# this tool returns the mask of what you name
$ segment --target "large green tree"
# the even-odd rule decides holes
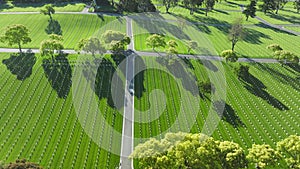
[[[278,12],[280,9],[284,9],[283,8],[288,1],[286,0],[274,0],[275,10],[275,14],[278,14]]]
[[[152,48],[152,50],[155,50],[155,48],[160,47],[165,47],[166,45],[165,39],[164,36],[156,34],[152,34],[154,35],[150,35],[146,40],[146,45]]]
[[[239,18],[235,20],[232,25],[230,31],[229,29],[229,33],[228,37],[231,42],[232,46],[231,50],[234,51],[234,49],[238,41],[243,40],[244,36],[245,35],[243,26],[242,22],[242,18]]]
[[[166,9],[166,12],[169,13],[169,9],[172,7],[174,7],[178,4],[178,0],[161,0]]]
[[[49,35],[49,39],[43,40],[40,45],[40,51],[42,56],[50,55],[52,59],[53,63],[54,61],[54,55],[55,51],[60,52],[64,47],[62,41],[62,37],[59,35],[51,34],[53,35]]]
[[[48,15],[49,16],[51,21],[52,21],[52,14],[55,14],[55,10],[52,5],[53,4],[48,4],[44,6],[40,11],[40,13],[45,14],[43,15]]]
[[[107,30],[106,32],[101,35],[103,36],[101,36],[104,43],[105,45],[106,43],[106,48],[114,53],[119,53],[123,51],[124,51],[126,44],[127,46],[130,42],[130,38],[125,35],[124,33],[117,31],[111,30]]]
[[[256,3],[258,3],[254,0],[251,0],[250,4],[245,7],[247,8],[243,11],[243,15],[244,13],[246,17],[246,21],[248,21],[249,16],[253,18],[257,15],[255,14],[256,12]]]
[[[23,25],[19,24],[15,24],[17,25],[11,25],[6,28],[5,31],[4,35],[0,36],[0,40],[1,42],[5,42],[10,46],[17,44],[19,49],[20,53],[22,53],[22,49],[21,46],[22,44],[26,44],[30,42],[31,42],[31,38],[29,36],[29,31],[27,27]]]
[[[230,50],[225,50],[221,52],[220,56],[224,58],[227,63],[228,61],[231,62],[236,62],[238,60],[238,56],[237,55],[234,51]]]
[[[207,16],[209,11],[213,10],[215,4],[215,0],[204,0],[205,10],[205,15]]]
[[[285,158],[286,163],[287,163],[290,168],[299,169],[300,169],[300,136],[294,135],[292,135],[287,138],[277,143],[277,149]]]
[[[249,154],[248,152],[247,158],[249,161],[250,162],[255,164],[256,166],[256,168],[264,168],[268,166],[275,166],[280,159],[281,158],[280,154],[269,145],[266,144],[260,145],[253,144],[252,146],[253,147],[249,149]]]
[[[204,0],[183,0],[183,2],[184,6],[190,10],[190,15],[193,15],[196,8],[202,5],[203,1]]]
[[[268,12],[276,9],[275,6],[275,1],[273,0],[263,0],[263,4],[261,5],[260,6],[261,10],[266,14]]]
[[[105,48],[103,46],[98,38],[92,37],[87,39],[82,39],[78,42],[77,47],[77,51],[81,51],[82,50],[88,53],[91,53],[94,58],[96,53],[102,54],[106,52]]]

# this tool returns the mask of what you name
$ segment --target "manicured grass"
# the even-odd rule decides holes
[[[295,10],[294,10],[287,8],[288,9],[279,10],[278,15],[277,15],[274,13],[269,13],[265,14],[262,12],[257,11],[257,16],[261,17],[262,18],[270,23],[275,24],[300,24],[300,13],[296,13]]]
[[[196,54],[205,55],[217,55],[224,50],[231,49],[231,44],[228,37],[229,26],[221,25],[217,26],[195,25],[187,24],[185,28],[182,30],[178,27],[177,20],[172,16],[168,15],[169,20],[155,21],[149,21],[146,15],[141,19],[135,19],[133,26],[133,30],[135,33],[135,50],[152,51],[151,48],[146,46],[146,40],[150,32],[153,33],[163,34],[167,37],[175,40],[181,45],[177,48],[180,53],[187,53],[186,44],[185,46],[187,40],[193,40],[197,42],[200,48],[195,51]],[[243,56],[246,57],[255,57],[272,58],[272,52],[265,48],[272,43],[278,43],[286,50],[288,50],[296,54],[300,55],[300,52],[293,46],[299,46],[300,44],[299,37],[279,30],[268,27],[260,23],[261,24],[249,25],[245,25],[245,36],[244,40],[237,43],[235,50]],[[160,15],[153,18],[165,18],[165,15]],[[164,51],[166,50],[158,47],[157,51]],[[256,19],[250,18],[251,21]]]
[[[45,3],[24,4],[14,4],[10,2],[5,3],[7,4],[1,4],[0,11],[3,12],[39,12],[41,8],[42,9],[45,4]],[[57,4],[53,4],[55,11],[60,12],[79,12],[83,10],[85,6],[85,4],[83,3],[59,3]]]
[[[82,127],[83,123],[79,123],[75,111],[73,104],[72,91],[72,71],[74,71],[74,64],[65,59],[63,62],[56,60],[57,65],[53,67],[49,64],[42,62],[42,58],[36,55],[36,61],[31,57],[22,60],[19,58],[10,58],[10,54],[0,54],[0,60],[1,78],[0,83],[1,89],[0,93],[1,123],[0,159],[6,163],[13,161],[19,158],[25,158],[31,161],[39,163],[45,168],[114,168],[119,165],[119,156],[108,152],[98,146],[103,142],[95,143],[85,132]],[[112,75],[114,69],[112,64],[107,63],[100,67],[97,78],[97,92],[93,98],[98,100],[102,115],[111,126],[118,132],[122,132],[122,117],[117,110],[109,105],[107,100],[110,83],[108,77]],[[86,125],[93,125],[95,131],[93,136],[101,138],[101,132],[108,130],[101,124],[95,124],[95,120],[88,120]],[[120,147],[121,142],[110,134],[99,140],[110,143],[116,148]],[[80,99],[85,103],[81,108],[86,111],[92,109],[89,107],[91,99],[83,95]],[[82,77],[81,81],[88,81],[88,78]],[[70,55],[71,60],[77,57],[76,55]],[[80,89],[84,92],[88,87]],[[19,79],[13,74],[18,74]],[[85,118],[90,119],[90,117]]]
[[[300,32],[300,26],[285,26],[283,27],[289,30],[292,30],[298,32]]]
[[[300,86],[299,80],[295,80],[299,75],[299,64],[297,69],[293,69],[289,67],[283,67],[278,64],[247,64],[250,68],[250,74],[249,78],[239,80],[233,72],[233,68],[234,64],[223,64],[223,66],[216,62],[212,61],[209,63],[215,66],[214,70],[206,68],[196,60],[191,60],[192,67],[185,67],[185,71],[190,73],[200,81],[207,78],[207,73],[215,71],[222,71],[226,77],[227,87],[223,86],[223,90],[226,90],[225,108],[222,119],[217,128],[212,135],[215,139],[233,141],[240,144],[245,149],[250,148],[253,143],[260,144],[265,143],[275,147],[276,143],[281,140],[292,134],[300,135],[299,130],[300,126],[298,122],[300,119],[298,112],[300,106],[296,103],[300,98],[299,90]],[[190,94],[186,95],[182,95],[178,89],[186,90],[182,85],[184,84],[183,73],[174,79],[171,74],[165,73],[164,69],[168,69],[168,66],[161,65],[161,70],[148,69],[138,76],[136,78],[135,91],[139,93],[135,98],[135,106],[137,110],[144,111],[141,113],[135,110],[135,121],[148,119],[148,123],[135,123],[135,137],[142,139],[140,141],[136,139],[135,145],[144,140],[142,138],[157,137],[162,139],[161,133],[168,130],[172,125],[178,126],[178,132],[189,123],[193,122],[196,116],[196,122],[191,129],[192,134],[203,131],[203,126],[208,114],[209,107],[213,106],[211,95],[205,94],[209,98],[201,99],[198,105],[194,105],[188,101],[200,96]],[[182,102],[187,112],[195,110],[196,106],[200,107],[200,112],[194,112],[194,116],[187,115],[184,119],[179,118],[180,106]],[[143,64],[148,65],[162,64],[157,58],[143,57]],[[160,89],[165,95],[165,99],[162,97],[153,98],[150,94],[155,89]],[[181,70],[179,66],[173,66],[177,69],[177,74]],[[286,168],[285,163],[281,163],[280,168]],[[161,115],[156,120],[149,120],[159,115]],[[175,119],[180,119],[178,123],[174,123]],[[166,109],[162,109],[165,105]]]
[[[126,28],[125,25],[120,22],[125,20],[121,18],[113,24],[109,24],[110,22],[115,20],[116,17],[92,15],[74,14],[54,14],[53,19],[58,21],[61,27],[63,39],[65,40],[63,42],[66,49],[73,49],[81,38],[87,38],[91,36],[99,36],[105,31],[110,29],[125,32]],[[25,48],[39,48],[41,41],[47,38],[47,34],[45,30],[49,23],[48,24],[49,17],[41,14],[34,14],[14,15],[4,14],[0,16],[0,26],[1,34],[4,33],[4,28],[9,25],[14,24],[24,24],[30,31],[30,37],[32,38],[32,42],[23,46]],[[5,43],[0,43],[0,47],[8,47]],[[12,46],[15,48],[17,46]]]

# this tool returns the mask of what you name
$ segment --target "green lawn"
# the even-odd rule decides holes
[[[182,30],[178,27],[177,20],[172,15],[158,15],[153,18],[163,19],[160,21],[152,21],[146,20],[152,17],[147,15],[140,19],[135,18],[133,24],[133,30],[135,33],[135,50],[152,51],[150,47],[146,46],[145,40],[147,39],[149,32],[154,33],[162,34],[166,35],[166,42],[170,39],[175,39],[179,45],[178,49],[179,53],[187,53],[186,42],[188,40],[193,40],[198,42],[199,48],[194,52],[201,55],[217,55],[224,50],[231,49],[231,44],[228,39],[228,34],[229,26],[221,25],[212,26],[202,25],[193,25],[187,24],[185,28]],[[246,57],[259,57],[268,58],[272,57],[272,52],[265,48],[272,43],[278,43],[285,49],[300,55],[300,52],[293,46],[299,46],[300,44],[299,37],[279,30],[268,27],[260,23],[252,25],[245,25],[245,36],[244,40],[237,43],[235,51]],[[157,51],[166,51],[162,48],[158,48]],[[167,16],[168,20],[163,20]],[[256,19],[250,18],[251,21]]]
[[[276,143],[289,135],[294,134],[299,135],[299,122],[300,118],[298,113],[299,105],[297,102],[300,98],[299,92],[300,86],[299,80],[295,80],[299,75],[299,64],[296,70],[289,67],[282,67],[278,64],[246,64],[250,66],[250,74],[249,78],[239,80],[233,72],[232,64],[220,66],[218,62],[210,62],[212,69],[205,68],[202,64],[195,60],[190,61],[191,67],[182,69],[181,66],[166,66],[158,58],[143,57],[141,63],[147,66],[160,65],[159,70],[148,69],[136,77],[135,90],[137,94],[135,97],[135,121],[147,121],[143,123],[135,122],[135,144],[145,141],[143,138],[155,137],[162,138],[161,133],[168,131],[179,131],[186,127],[196,119],[197,119],[190,131],[194,133],[201,132],[210,107],[217,104],[212,104],[212,97],[206,93],[207,98],[201,99],[198,95],[194,95],[188,90],[183,85],[189,81],[184,71],[189,72],[200,81],[207,79],[207,75],[216,71],[225,71],[227,87],[222,86],[226,93],[225,108],[222,119],[212,136],[216,139],[233,141],[240,144],[245,149],[250,148],[252,144],[269,144],[274,147]],[[161,97],[150,96],[150,93],[158,89],[162,91]],[[173,78],[172,73],[167,73],[166,69],[172,72],[172,67],[178,72],[185,70]],[[179,114],[181,106],[186,114],[183,119]],[[197,98],[201,101],[195,106],[192,101]],[[285,164],[282,162],[280,168],[286,168]],[[182,94],[179,90],[186,90],[186,94]],[[175,127],[175,130],[169,130],[171,126]],[[200,111],[195,112],[197,107],[200,107]]]
[[[62,35],[64,39],[63,43],[66,49],[73,49],[81,38],[86,38],[93,35],[95,36],[99,36],[105,31],[110,29],[125,32],[126,28],[124,24],[120,23],[125,19],[120,19],[112,24],[108,24],[116,19],[116,17],[104,16],[93,15],[71,14],[56,14],[52,16],[54,20],[58,21],[62,31]],[[49,24],[49,17],[41,14],[36,14],[14,15],[4,14],[0,16],[0,31],[2,35],[4,32],[4,28],[9,25],[14,24],[23,24],[29,28],[30,32],[30,37],[32,38],[32,42],[23,46],[25,48],[39,48],[40,42],[47,38],[47,34],[45,30]],[[0,43],[0,47],[8,47],[5,43]],[[17,46],[12,46],[15,48]]]
[[[20,4],[14,4],[10,2],[5,3],[7,4],[2,4],[0,8],[0,12],[39,12],[41,8],[42,9],[45,4],[46,3],[42,3]],[[55,11],[60,12],[79,12],[83,10],[85,6],[85,4],[83,3],[59,3],[57,4],[53,4]]]
[[[1,138],[0,145],[0,159],[6,163],[13,161],[19,158],[25,158],[31,161],[39,163],[45,168],[114,168],[119,165],[119,156],[108,152],[97,145],[102,144],[110,144],[114,146],[109,148],[120,150],[121,142],[112,135],[105,135],[106,138],[101,138],[101,134],[108,130],[103,125],[86,115],[87,124],[79,123],[75,111],[73,104],[72,91],[72,71],[74,71],[74,65],[72,61],[68,62],[66,57],[56,61],[56,67],[44,61],[39,56],[24,58],[23,59],[11,57],[6,53],[0,55],[0,70],[1,78],[0,83],[1,89],[0,94],[1,122],[0,133]],[[95,97],[99,105],[102,115],[111,126],[118,132],[122,133],[122,117],[115,108],[110,105],[108,100],[110,84],[109,78],[115,70],[113,64],[109,61],[99,66],[97,79]],[[94,128],[94,137],[99,137],[97,143],[89,137],[83,129],[81,125],[92,125]],[[86,112],[93,109],[89,105],[90,99],[83,94],[81,100],[85,103],[80,108]],[[69,60],[74,60],[77,56],[71,55]],[[82,77],[81,81],[88,81],[88,77]],[[89,85],[85,88],[81,88],[82,92],[86,91]]]
[[[279,10],[278,15],[277,15],[274,13],[269,13],[265,14],[262,12],[259,11],[255,14],[258,16],[262,18],[270,23],[275,24],[300,24],[300,13],[296,13],[296,11],[292,9],[286,8],[286,9],[284,8],[283,10]]]

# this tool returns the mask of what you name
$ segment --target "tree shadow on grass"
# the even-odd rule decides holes
[[[45,32],[48,34],[53,34],[62,35],[62,32],[60,23],[56,20],[52,19],[53,20],[49,20],[48,23],[47,28],[46,26]]]
[[[294,34],[283,30],[281,30],[277,28],[272,27],[268,25],[264,24],[260,22],[261,23],[255,24],[255,26],[260,27],[265,29],[269,29],[275,32],[280,33],[286,34],[296,36],[298,36]]]
[[[270,16],[272,18],[283,21],[289,22],[293,24],[300,24],[300,17],[291,16],[287,15],[279,14],[278,15],[271,13],[269,13],[268,16]]]
[[[180,79],[180,80],[182,84],[183,88],[190,92],[191,94],[195,96],[199,94],[199,92],[197,84],[196,85],[197,80],[194,74],[191,73],[192,70],[191,70],[190,66],[185,63],[182,59],[177,57],[175,58],[170,58],[166,59],[166,58],[157,57],[156,60],[159,63],[167,68],[174,77]]]
[[[107,104],[112,108],[119,108],[123,107],[124,101],[124,89],[123,85],[122,80],[118,75],[114,76],[118,79],[114,79],[118,82],[116,84],[112,84],[113,77],[116,72],[116,69],[114,64],[111,59],[107,58],[97,58],[93,61],[86,61],[83,66],[85,67],[83,70],[83,74],[86,79],[90,84],[92,89],[96,95],[99,99],[99,100],[106,99]],[[113,97],[112,89],[113,91],[114,89],[114,93],[120,95],[118,96],[114,96],[114,97],[118,99],[115,104]],[[96,70],[94,73],[93,71],[96,66]]]
[[[32,73],[32,69],[35,63],[36,63],[36,59],[35,54],[29,51],[30,52],[19,54],[20,53],[12,54],[11,53],[10,58],[6,59],[5,59],[1,62],[6,65],[7,69],[13,74],[16,75],[18,80],[22,80],[22,81],[29,77]]]
[[[241,127],[245,127],[245,125],[239,117],[235,112],[235,110],[228,104],[223,100],[219,100],[221,101],[216,101],[213,103],[215,111],[217,112],[219,117],[223,120],[230,124],[235,128]],[[223,109],[224,103],[225,104],[224,111]]]
[[[172,22],[176,22],[174,21],[167,20],[157,13],[148,13],[146,14],[140,14],[137,16],[130,16],[140,27],[147,30],[147,32],[141,32],[144,33],[150,33],[150,34],[154,33],[163,35],[167,35],[168,33],[175,37],[175,38],[183,40],[190,40],[190,37],[183,32],[179,27],[173,24],[170,23]]]
[[[71,67],[67,58],[68,54],[64,54],[62,53],[60,54],[54,58],[54,62],[52,64],[52,60],[48,59],[44,59],[42,65],[46,76],[53,89],[57,92],[59,98],[67,98],[68,95],[72,84],[72,71]]]
[[[275,77],[273,78],[283,84],[288,85],[292,87],[296,90],[300,91],[299,82],[300,81],[292,77],[282,73],[278,71],[273,68],[272,68],[268,65],[267,64],[255,63],[255,67],[256,65],[260,70],[264,70],[264,72],[269,74],[270,76]]]
[[[290,109],[277,99],[271,95],[266,91],[266,86],[258,79],[251,74],[249,73],[250,74],[246,77],[242,77],[241,79],[244,84],[244,87],[252,94],[264,100],[269,104],[275,108],[276,108],[279,110],[288,110]]]
[[[270,36],[263,33],[259,31],[249,28],[245,28],[244,31],[245,31],[245,35],[246,35],[244,39],[242,39],[246,42],[253,44],[260,44],[262,43],[261,39],[271,39],[271,37]]]
[[[140,71],[135,73],[136,74],[134,78],[134,94],[137,98],[141,98],[142,97],[144,92],[146,92],[146,89],[144,85],[145,76],[146,66],[143,59],[139,56],[137,57],[135,57],[135,71]]]

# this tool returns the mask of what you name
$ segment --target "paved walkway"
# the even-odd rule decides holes
[[[128,46],[129,52],[125,54],[127,58],[126,61],[126,77],[124,103],[123,124],[121,150],[120,158],[121,156],[120,164],[120,168],[123,169],[132,169],[133,167],[133,160],[129,159],[129,155],[133,152],[134,138],[134,97],[133,93],[130,93],[129,90],[134,90],[134,65],[135,53],[129,51],[134,49],[133,45],[134,43],[133,38],[132,25],[132,21],[130,18],[126,17],[126,28],[127,28],[126,32],[127,36],[131,38],[131,42]]]

